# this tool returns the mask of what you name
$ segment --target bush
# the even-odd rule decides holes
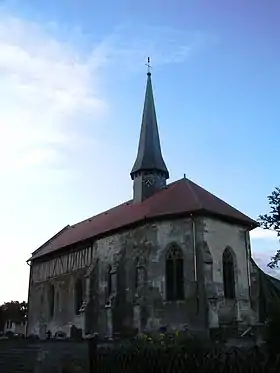
[[[267,324],[267,326],[265,334],[265,341],[267,345],[268,351],[272,354],[278,354],[280,351],[280,307],[277,305],[275,305],[271,307],[269,314],[270,315]]]
[[[169,341],[169,345],[163,345],[150,336],[140,338],[133,343],[114,348],[98,348],[94,361],[94,373],[152,373],[156,372],[167,373],[173,372],[180,373],[192,372],[193,373],[218,373],[231,372],[246,373],[250,371],[252,373],[267,373],[279,371],[279,363],[266,359],[265,355],[258,349],[243,350],[235,349],[204,349],[191,344],[178,343],[175,337]]]
[[[187,332],[174,332],[176,333],[145,334],[138,336],[134,339],[135,346],[143,348],[152,348],[150,347],[162,349],[179,347],[181,346],[188,347],[188,349],[201,349],[203,348],[201,343],[195,336],[191,335]]]
[[[12,331],[8,331],[5,333],[6,337],[11,338],[15,337],[14,336],[14,333]]]

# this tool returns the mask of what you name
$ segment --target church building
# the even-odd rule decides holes
[[[68,337],[73,326],[82,330],[83,335],[96,332],[102,337],[126,336],[138,332],[167,330],[172,331],[189,329],[194,332],[205,332],[222,326],[235,324],[245,328],[258,322],[260,317],[256,301],[255,268],[251,259],[250,239],[249,232],[258,226],[256,222],[185,177],[168,184],[169,172],[162,154],[152,88],[151,73],[148,71],[144,106],[137,157],[130,173],[133,184],[133,199],[74,225],[68,225],[35,251],[29,260],[30,268],[28,326],[28,334],[35,334],[44,339],[48,330],[53,334],[64,331]]]

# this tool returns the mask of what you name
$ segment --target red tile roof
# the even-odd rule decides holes
[[[133,203],[133,201],[129,201],[100,214],[71,226],[67,226],[33,253],[32,260],[87,239],[109,234],[114,231],[143,221],[166,217],[194,214],[210,215],[228,221],[246,226],[250,229],[255,228],[258,224],[253,220],[191,181],[185,178],[167,185],[167,187],[140,203]]]

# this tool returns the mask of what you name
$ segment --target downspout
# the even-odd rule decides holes
[[[197,259],[196,240],[196,227],[194,218],[192,214],[189,216],[191,217],[192,225],[193,246],[193,255],[194,273],[194,279],[196,291],[196,310],[197,316],[199,313],[199,285],[197,279],[198,278],[197,273]]]
[[[251,287],[250,267],[250,262],[249,247],[248,234],[249,234],[248,230],[245,230],[244,235],[245,233],[245,243],[246,251],[247,267],[247,273],[248,281],[249,291]]]
[[[193,248],[194,272],[194,281],[197,282],[197,261],[196,244],[196,228],[194,219],[192,214],[190,215],[192,222],[192,228],[193,244]]]

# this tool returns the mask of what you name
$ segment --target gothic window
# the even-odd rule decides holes
[[[49,314],[52,319],[54,315],[54,295],[55,297],[54,285],[50,285],[49,287],[48,296],[49,313]]]
[[[75,284],[75,312],[77,316],[80,312],[81,307],[83,303],[84,293],[83,295],[84,290],[83,283],[81,278],[78,278]]]
[[[166,262],[166,300],[184,300],[184,278],[183,261],[183,257],[181,249],[178,246],[174,245],[167,251]]]
[[[229,248],[226,248],[223,254],[223,277],[224,291],[224,295],[226,299],[234,299],[235,297],[235,280],[234,259],[233,254]]]

